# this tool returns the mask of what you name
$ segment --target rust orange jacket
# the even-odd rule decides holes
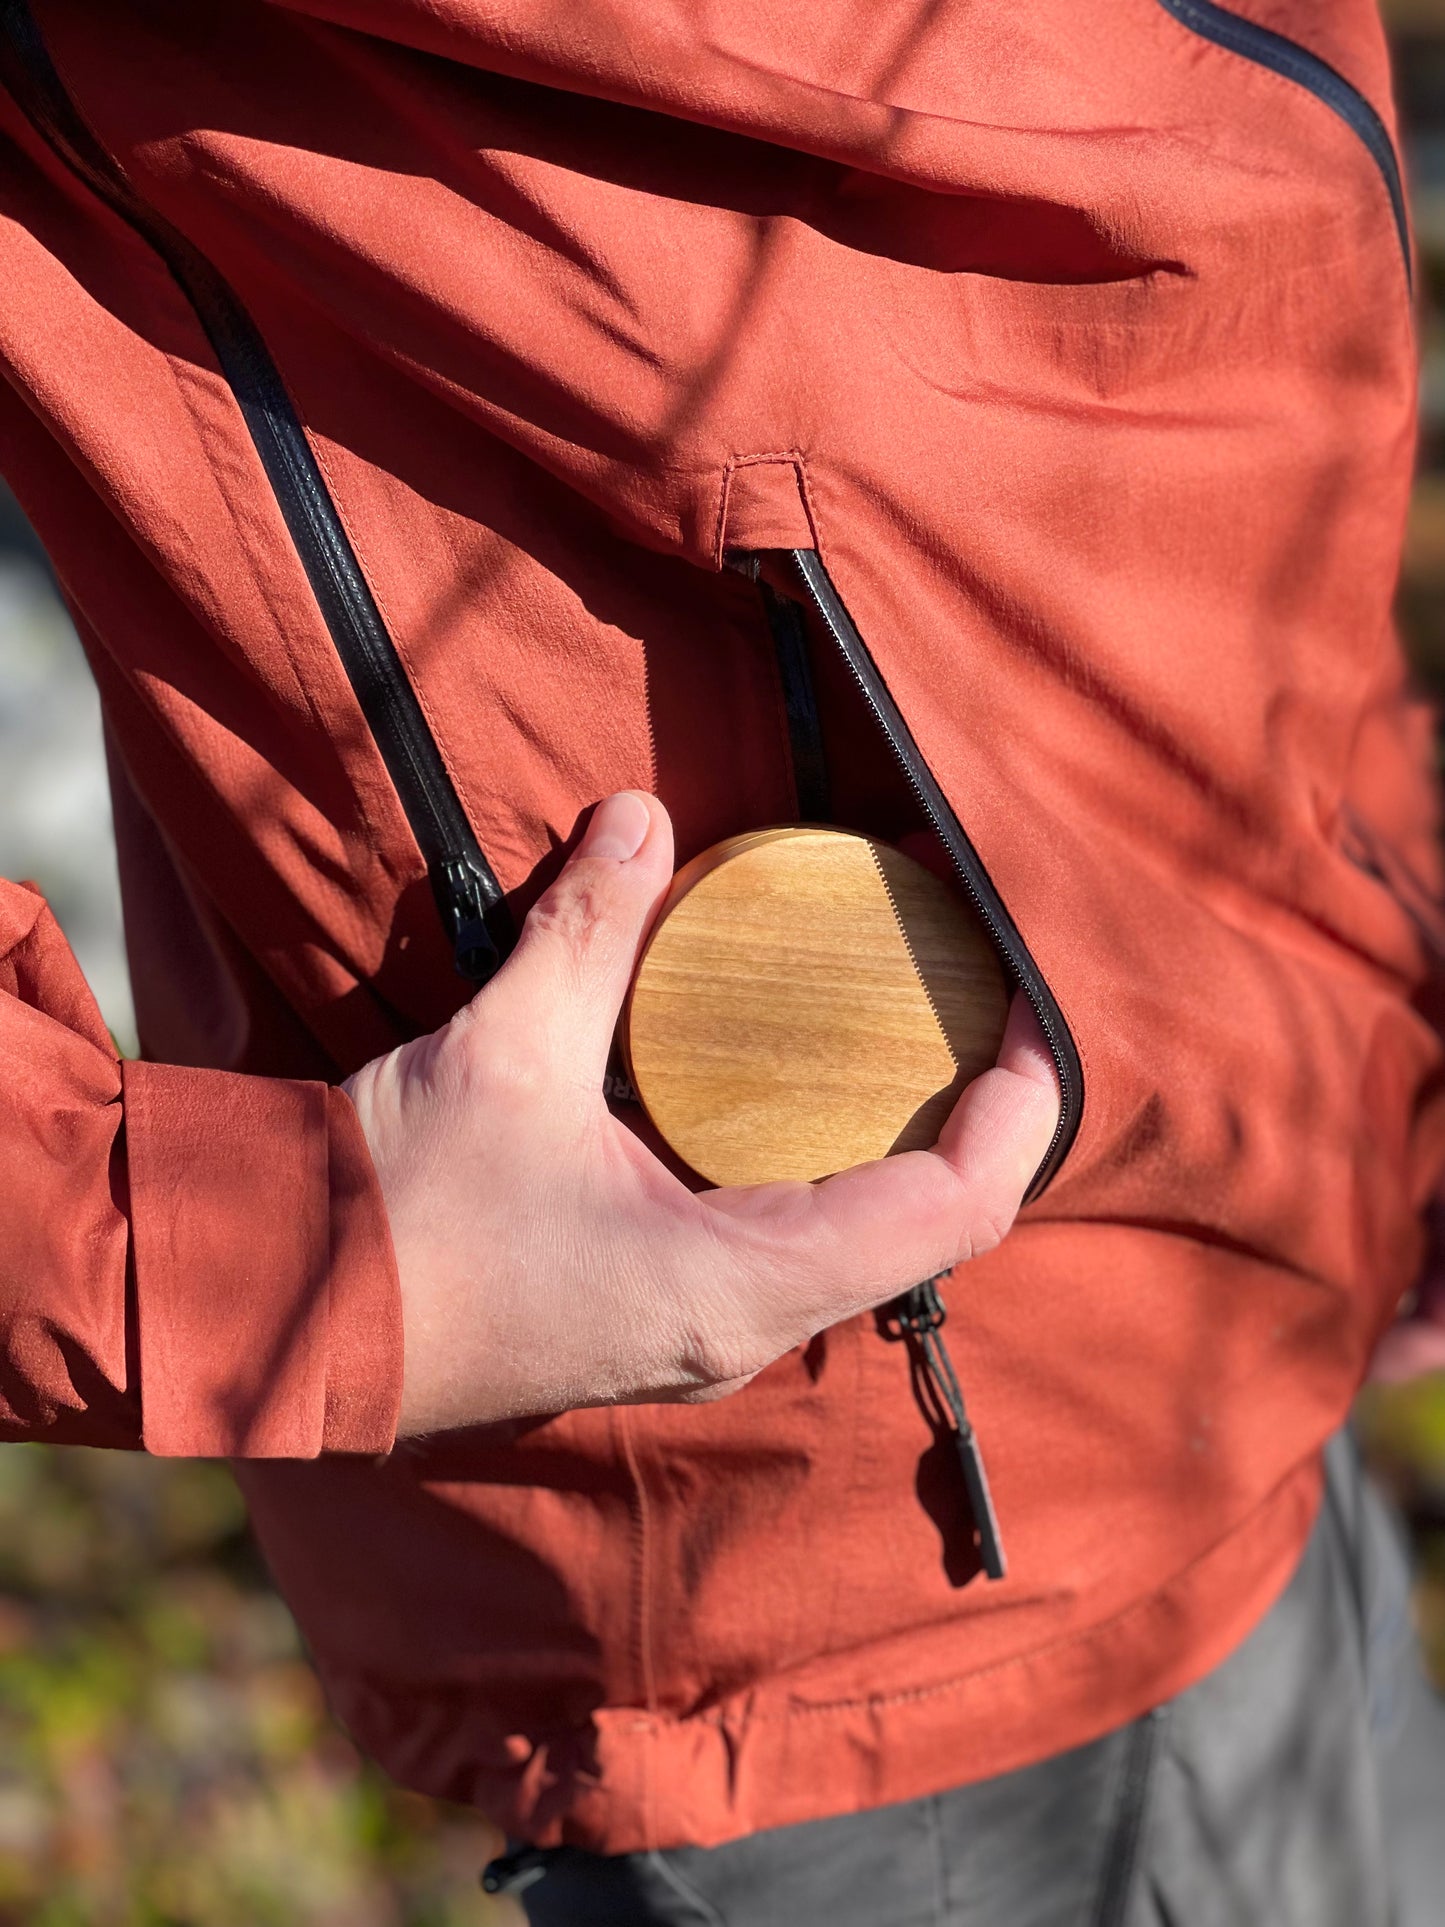
[[[1074,1745],[1185,1686],[1237,1643],[1285,1582],[1317,1503],[1316,1447],[1338,1423],[1416,1259],[1418,1207],[1440,1164],[1439,1038],[1420,1014],[1436,883],[1425,719],[1408,703],[1388,614],[1409,481],[1414,387],[1409,260],[1381,36],[1364,0],[1034,0],[1030,6],[737,0],[2,0],[0,44],[0,458],[54,560],[102,689],[144,1060],[120,1065],[57,927],[33,891],[0,884],[0,1380],[8,1435],[235,1457],[264,1544],[346,1723],[405,1782],[480,1805],[521,1835],[615,1849],[695,1841],[924,1793]],[[953,1344],[989,1459],[1013,1564],[996,1586],[961,1568],[901,1355],[870,1319],[838,1328],[721,1405],[582,1412],[389,1449],[401,1367],[398,1303],[382,1207],[340,1076],[449,1014],[545,881],[599,796],[654,787],[676,819],[680,854],[798,811],[778,670],[757,586],[724,562],[738,553],[807,611],[836,820],[900,837],[921,814],[836,645],[861,648],[957,861],[974,872],[1060,1051],[1068,1116],[1048,1182],[1004,1247],[950,1282]]]

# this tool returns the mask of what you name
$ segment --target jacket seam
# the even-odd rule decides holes
[[[1042,1659],[1086,1643],[1127,1624],[1154,1606],[1160,1596],[1174,1589],[1262,1516],[1311,1463],[1306,1461],[1291,1468],[1246,1517],[1158,1585],[1117,1612],[1084,1628],[939,1682],[885,1693],[822,1701],[790,1699],[775,1708],[751,1707],[746,1715],[749,1724],[781,1722],[802,1715],[823,1715],[920,1703],[961,1692],[979,1681],[1019,1668],[1029,1668]],[[713,1707],[691,1716],[657,1716],[660,1723],[680,1729],[698,1720],[713,1724],[726,1724],[730,1716],[727,1707]]]
[[[641,1763],[643,1828],[646,1850],[654,1850],[658,1836],[654,1737],[658,1716],[658,1699],[652,1643],[651,1602],[651,1510],[628,1408],[615,1407],[616,1431],[633,1491],[633,1646],[639,1681],[647,1714]]]
[[[1125,1927],[1141,1863],[1157,1766],[1158,1744],[1168,1707],[1158,1707],[1140,1717],[1127,1729],[1118,1768],[1115,1810],[1107,1833],[1091,1915],[1093,1927]]]

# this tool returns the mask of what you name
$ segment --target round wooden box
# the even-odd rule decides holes
[[[786,827],[735,837],[699,855],[678,874],[639,964],[623,1018],[623,1046],[633,1084],[651,1120],[674,1151],[703,1178],[720,1185],[821,1177],[890,1153],[931,1146],[964,1084],[995,1063],[1007,1013],[1007,988],[997,951],[981,921],[956,891],[901,851],[864,836],[824,828]]]

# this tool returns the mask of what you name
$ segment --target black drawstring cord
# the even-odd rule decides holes
[[[509,1846],[508,1850],[487,1863],[480,1877],[480,1884],[485,1892],[492,1895],[521,1893],[545,1876],[552,1861],[557,1855],[558,1849],[543,1849],[526,1845]]]
[[[937,1277],[914,1286],[888,1309],[915,1352],[939,1402],[954,1440],[976,1531],[981,1568],[991,1581],[1004,1578],[1007,1566],[981,1451],[965,1405],[962,1390],[941,1332],[948,1313],[937,1288]]]

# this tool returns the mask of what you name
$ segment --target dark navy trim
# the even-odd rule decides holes
[[[1159,4],[1186,29],[1298,84],[1325,104],[1359,137],[1378,167],[1389,196],[1405,266],[1407,282],[1414,291],[1407,212],[1399,162],[1385,122],[1364,95],[1324,60],[1293,41],[1206,0],[1159,0]]]

